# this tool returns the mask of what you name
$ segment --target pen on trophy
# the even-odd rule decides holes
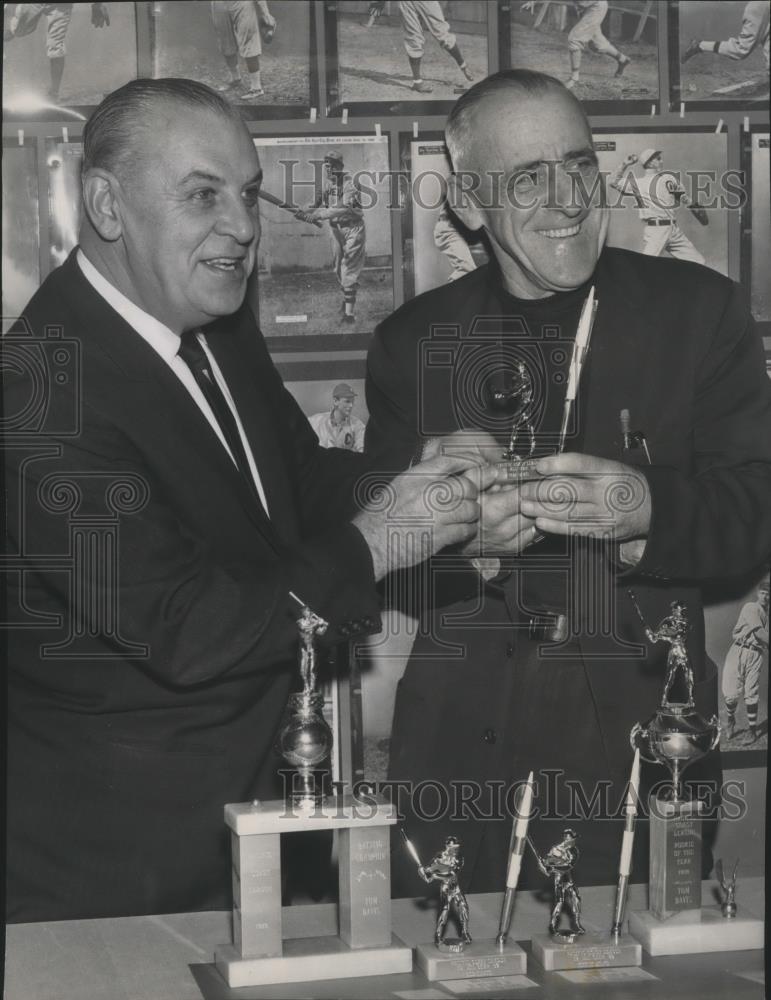
[[[522,861],[527,841],[527,833],[534,792],[534,773],[531,769],[526,783],[519,794],[516,814],[511,837],[505,890],[496,941],[496,945],[500,950],[504,948],[510,928],[513,912],[514,903]]]
[[[635,752],[627,796],[624,808],[624,814],[625,818],[613,919],[611,934],[616,944],[618,944],[625,913],[629,881],[631,872],[635,825],[639,792],[640,770],[640,752],[638,747]]]

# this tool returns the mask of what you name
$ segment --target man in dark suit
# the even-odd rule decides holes
[[[467,228],[485,231],[494,257],[489,265],[405,304],[378,329],[368,362],[367,451],[389,455],[396,466],[418,453],[424,437],[475,427],[498,439],[498,448],[482,446],[491,459],[500,460],[515,420],[521,423],[514,450],[533,462],[522,481],[496,485],[482,496],[479,538],[433,560],[431,581],[410,608],[422,625],[396,696],[389,778],[427,784],[422,800],[402,792],[398,798],[417,846],[451,834],[462,838],[467,883],[474,892],[499,889],[505,877],[513,796],[506,793],[533,768],[538,782],[534,840],[546,841],[569,820],[582,839],[581,882],[611,883],[620,842],[619,811],[631,767],[630,728],[651,715],[662,698],[665,651],[648,643],[628,591],[631,587],[648,625],[661,621],[675,599],[687,606],[697,708],[707,717],[716,710],[716,676],[705,669],[700,581],[740,577],[768,559],[771,545],[771,391],[764,369],[762,348],[737,285],[702,266],[604,248],[608,222],[589,125],[579,103],[558,81],[537,73],[514,71],[492,75],[461,98],[449,116],[446,135],[455,171],[449,183],[449,202]],[[592,285],[599,305],[575,405],[571,408],[564,453],[558,454],[573,339]],[[411,896],[420,889],[402,849],[394,849],[395,893]],[[635,878],[646,878],[645,824],[637,839]],[[685,776],[719,778],[718,754]],[[521,885],[541,883],[532,857],[526,857]],[[645,768],[647,785],[667,777],[662,767]]]
[[[6,576],[9,620],[8,914],[17,921],[214,909],[228,906],[230,862],[222,812],[224,802],[274,797],[279,759],[271,753],[297,666],[296,594],[328,622],[331,642],[378,629],[376,582],[385,573],[388,530],[420,508],[425,483],[439,480],[458,500],[431,519],[436,548],[474,534],[476,488],[463,472],[470,462],[438,457],[396,482],[388,512],[353,505],[353,487],[365,467],[361,456],[323,448],[281,381],[243,297],[259,239],[259,163],[253,143],[235,109],[205,86],[182,80],[138,80],[107,97],[84,128],[83,223],[78,250],[45,280],[5,345],[5,402],[9,551]]]

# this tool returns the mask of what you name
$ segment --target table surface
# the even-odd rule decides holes
[[[211,964],[215,947],[231,940],[230,914],[222,912],[198,913],[8,925],[6,943],[6,1000],[201,1000],[264,998],[268,1000],[343,1000],[347,998],[392,998],[404,994],[403,1000],[429,1000],[463,994],[428,981],[419,973],[230,990]],[[760,1000],[763,996],[763,954],[759,950],[687,956],[642,957],[647,977],[627,982],[578,985],[558,973],[545,973],[529,959],[527,977],[534,985],[472,982],[487,987],[480,996],[516,997],[522,1000],[569,1000],[581,996],[608,1000],[697,998],[701,1000]],[[432,898],[393,901],[393,931],[407,944],[432,941],[437,900]],[[305,937],[337,932],[335,904],[289,907],[284,910],[285,937]],[[548,893],[521,892],[517,899],[511,937],[521,943],[546,930],[550,906]],[[502,895],[482,894],[469,897],[472,933],[476,939],[495,938]],[[585,926],[603,931],[610,927],[614,887],[587,887],[581,889]],[[737,898],[740,906],[754,916],[764,916],[764,881],[761,877],[739,880]],[[646,886],[630,886],[629,909],[646,908]],[[715,882],[702,883],[703,905],[715,905]]]

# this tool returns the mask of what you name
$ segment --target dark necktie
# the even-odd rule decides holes
[[[209,360],[194,330],[181,334],[181,342],[177,353],[187,364],[212,411],[251,495],[255,500],[263,514],[265,511],[251,472],[241,436],[234,417],[225,397],[214,376]]]

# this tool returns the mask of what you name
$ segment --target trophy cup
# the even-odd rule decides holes
[[[702,802],[683,797],[682,774],[687,767],[713,750],[719,742],[720,726],[716,715],[706,720],[697,712],[693,699],[693,672],[685,643],[690,629],[684,605],[676,601],[671,604],[671,613],[660,622],[655,631],[645,625],[645,635],[651,643],[665,641],[669,646],[665,684],[660,705],[644,725],[636,723],[630,734],[630,742],[646,761],[665,765],[671,774],[671,787],[650,799],[649,911],[631,912],[629,922],[630,932],[651,955],[677,954],[762,947],[763,926],[761,921],[744,920],[741,934],[735,932],[735,924],[724,921],[719,907],[701,907]],[[682,676],[687,698],[680,702],[670,701],[670,693],[679,676]],[[638,616],[644,621],[633,597]]]
[[[434,944],[419,944],[416,948],[417,964],[428,980],[457,980],[526,973],[526,954],[515,942],[491,940],[472,941],[469,927],[469,905],[460,886],[459,876],[464,863],[459,840],[453,836],[447,837],[443,848],[427,866],[423,865],[416,849],[402,828],[400,832],[406,846],[416,863],[419,876],[428,884],[436,882],[440,884],[440,907],[437,917]],[[447,938],[445,932],[452,912],[457,920],[461,934],[461,938]]]
[[[316,665],[315,638],[326,630],[327,623],[292,594],[303,609],[297,623],[300,636],[300,671],[303,689],[289,697],[290,716],[277,741],[286,761],[297,769],[287,799],[225,805],[225,824],[230,828],[233,869],[233,943],[220,946],[215,953],[215,964],[230,988],[406,972],[412,971],[412,952],[391,934],[391,920],[389,827],[397,822],[394,806],[372,797],[360,801],[350,795],[325,797],[322,772],[316,770],[330,755],[334,736],[320,712],[324,697],[316,689]],[[283,937],[281,895],[281,834],[314,830],[335,830],[339,871],[339,935],[305,936],[299,920],[293,920],[299,936]]]
[[[574,871],[580,856],[575,830],[566,828],[560,841],[543,856],[538,853],[529,837],[527,841],[544,876],[553,879],[554,901],[547,935],[534,935],[532,939],[532,954],[546,971],[581,969],[599,969],[641,965],[641,947],[627,936],[613,936],[594,928],[585,928],[582,922],[581,897],[574,880]],[[564,914],[568,917],[569,926],[562,930],[559,925]]]

